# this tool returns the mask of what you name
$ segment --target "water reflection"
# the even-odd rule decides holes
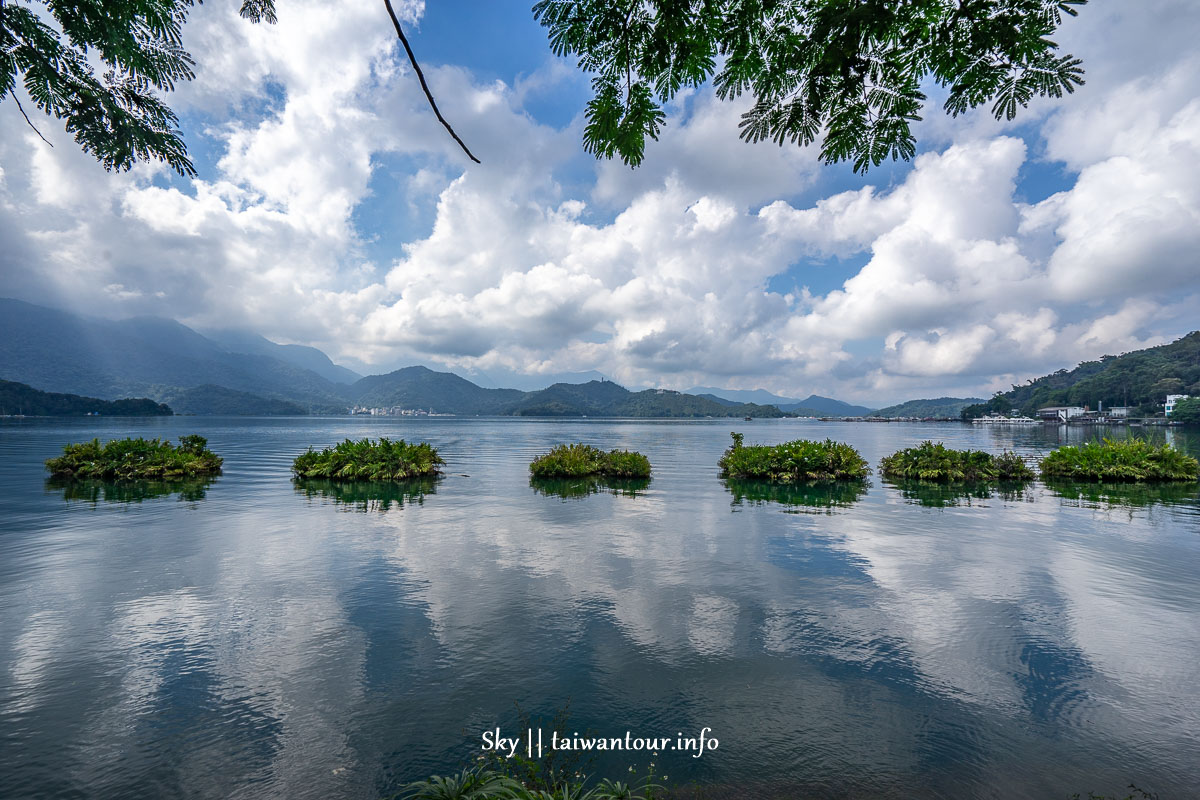
[[[797,513],[813,513],[806,509],[819,509],[832,514],[832,509],[848,507],[866,494],[869,484],[865,481],[833,481],[786,484],[730,478],[722,481],[733,497],[731,505],[736,507],[744,504],[757,505],[772,503],[793,507],[787,510]]]
[[[651,478],[613,478],[593,475],[569,478],[547,478],[531,477],[529,483],[536,493],[566,499],[575,499],[606,491],[619,496],[635,497],[646,490],[651,482]]]
[[[899,490],[903,498],[915,504],[927,507],[939,508],[954,507],[961,505],[970,506],[977,500],[988,500],[996,498],[1009,502],[1021,501],[1032,502],[1033,498],[1028,489],[1030,484],[1026,482],[936,482],[916,480],[890,480],[885,483]]]
[[[83,480],[68,478],[48,478],[44,485],[48,491],[62,491],[64,501],[80,501],[94,505],[100,502],[121,504],[140,503],[146,500],[178,494],[181,501],[200,501],[206,497],[206,491],[217,478],[212,476],[183,480],[162,481],[150,480],[120,481]]]
[[[347,481],[318,480],[314,479],[293,481],[295,491],[311,499],[327,499],[349,511],[369,512],[385,512],[395,507],[400,510],[407,504],[423,504],[426,495],[436,494],[436,489],[439,478],[435,476],[426,476],[402,482]]]
[[[1103,508],[1115,506],[1130,507],[1144,507],[1156,504],[1174,505],[1183,503],[1194,504],[1200,495],[1200,485],[1194,482],[1134,483],[1106,483],[1084,482],[1050,478],[1043,482],[1055,495],[1067,501],[1078,501],[1068,504],[1077,506]]]
[[[1038,487],[1025,502],[937,512],[901,505],[895,490],[825,486],[838,513],[783,514],[779,508],[815,508],[811,488],[718,483],[711,457],[725,446],[727,425],[435,420],[204,421],[228,462],[227,476],[198,513],[170,501],[136,514],[89,513],[40,492],[42,453],[60,447],[58,427],[21,443],[26,460],[0,459],[0,482],[26,488],[0,497],[0,569],[0,796],[144,797],[185,793],[195,797],[387,797],[415,778],[454,771],[479,752],[479,733],[496,725],[514,730],[513,702],[545,716],[571,698],[574,723],[605,734],[715,730],[722,750],[702,758],[660,754],[671,782],[698,780],[716,798],[845,797],[949,799],[1058,797],[1147,779],[1165,797],[1191,797],[1195,783],[1200,589],[1195,497],[1157,513],[1093,515]],[[319,436],[410,435],[415,427],[471,469],[437,500],[389,514],[340,514],[312,506],[369,489],[361,484],[290,486],[290,457]],[[531,456],[555,441],[583,439],[595,430],[655,457],[655,490],[632,502],[611,486],[569,490],[588,502],[550,502],[524,471]],[[928,428],[830,423],[832,438],[849,440],[872,460],[929,435]],[[976,448],[993,432],[946,425],[935,433]],[[771,439],[794,440],[797,421],[755,422]],[[625,755],[597,766],[597,776],[621,776],[632,763]]]

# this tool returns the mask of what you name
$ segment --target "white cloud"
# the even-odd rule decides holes
[[[238,325],[380,365],[424,359],[466,368],[547,372],[598,369],[627,382],[678,386],[709,383],[880,400],[995,388],[1100,354],[1159,343],[1198,325],[1190,303],[1200,294],[1200,110],[1193,59],[1156,50],[1152,58],[1108,58],[1097,46],[1153,47],[1145,28],[1112,9],[1086,9],[1064,34],[1096,75],[1077,95],[1029,110],[1045,138],[1020,139],[981,117],[925,125],[922,135],[949,144],[923,156],[889,188],[869,184],[803,204],[787,200],[811,191],[821,170],[812,150],[745,145],[736,138],[739,107],[700,90],[672,104],[675,115],[640,170],[580,157],[580,120],[560,130],[536,122],[522,104],[563,80],[561,61],[513,83],[479,83],[465,68],[431,65],[426,72],[447,116],[485,163],[471,167],[431,114],[376,7],[289,4],[278,26],[250,26],[228,7],[199,6],[186,34],[201,68],[197,80],[177,93],[179,108],[203,115],[220,158],[205,179],[167,184],[161,166],[110,176],[57,131],[50,151],[9,114],[0,117],[0,225],[15,232],[4,271],[34,270],[9,282],[25,297],[111,314],[156,313],[207,326]],[[369,184],[381,158],[391,153],[412,162],[399,202],[378,209],[381,226],[434,202],[432,229],[401,247],[392,263],[372,263],[355,210],[375,201]],[[1033,152],[1078,174],[1068,188],[1032,206],[1021,202],[1017,188]],[[773,292],[773,279],[806,284],[801,265],[834,257],[865,260],[831,291]],[[1155,0],[1191,30],[1200,12],[1170,0]],[[594,183],[579,187],[579,167],[594,169]],[[410,21],[423,13],[417,2],[403,7]]]

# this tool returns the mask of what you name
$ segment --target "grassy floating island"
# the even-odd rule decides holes
[[[62,456],[50,459],[45,462],[53,477],[61,479],[92,479],[108,481],[145,480],[171,481],[191,479],[219,474],[223,460],[207,448],[207,440],[199,435],[181,436],[177,447],[166,440],[137,438],[137,439],[110,440],[102,445],[97,438],[84,443],[66,445]]]
[[[297,479],[320,479],[336,481],[402,482],[421,477],[440,475],[439,467],[446,463],[429,443],[408,443],[403,440],[393,441],[382,437],[376,442],[366,439],[355,441],[347,439],[331,448],[315,451],[311,448],[293,461],[292,471]]]
[[[1063,446],[1049,453],[1041,462],[1042,478],[1065,478],[1083,481],[1128,482],[1195,481],[1200,477],[1200,462],[1166,444],[1155,446],[1141,439],[1128,439],[1120,441],[1106,439],[1077,446]]]
[[[880,463],[881,476],[890,479],[911,479],[938,482],[1032,481],[1036,475],[1020,456],[1010,452],[994,455],[984,451],[949,449],[942,444],[925,441],[918,446],[904,449],[883,458]]]
[[[545,454],[534,459],[529,466],[531,476],[535,478],[576,478],[590,476],[609,478],[648,478],[651,473],[651,466],[647,457],[638,452],[616,449],[606,452],[598,448],[580,443],[566,445],[558,445]]]
[[[847,444],[831,441],[798,440],[776,445],[762,445],[744,446],[742,433],[731,433],[733,445],[723,453],[718,463],[722,477],[785,483],[840,480],[863,480],[869,472],[869,466],[856,449]]]

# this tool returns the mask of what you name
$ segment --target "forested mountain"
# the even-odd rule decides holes
[[[986,402],[981,398],[964,398],[940,397],[942,398],[913,400],[874,411],[871,416],[892,418],[899,417],[959,417],[962,411],[966,406]]]
[[[168,394],[166,399],[177,414],[217,415],[282,416],[307,415],[308,409],[296,403],[278,399],[265,398],[246,392],[242,392],[211,384],[207,384]]]
[[[728,402],[737,403],[752,403],[763,405],[795,404],[800,402],[798,398],[780,396],[763,389],[745,390],[724,389],[712,387],[703,387],[697,386],[687,390],[688,394],[700,396],[712,396]]]
[[[647,390],[634,393],[611,381],[592,381],[580,384],[559,383],[538,391],[526,392],[510,389],[485,389],[453,374],[438,372],[416,365],[383,375],[364,378],[351,387],[355,405],[365,407],[420,409],[440,413],[476,415],[678,417],[733,416],[772,417],[785,416],[776,407],[750,404],[723,404],[711,399],[671,391]]]
[[[1098,409],[1101,401],[1105,407],[1127,405],[1135,408],[1134,415],[1145,416],[1160,413],[1167,394],[1200,394],[1200,331],[1194,331],[1170,344],[1115,356],[1106,355],[1095,361],[1084,362],[1070,370],[1064,369],[995,395],[989,401],[964,408],[961,416],[971,419],[993,411],[1008,413],[1013,407],[1028,415],[1034,415],[1039,407],[1071,405]]]
[[[556,384],[538,392],[529,393],[525,398],[505,409],[501,413],[525,416],[607,416],[632,417],[780,417],[786,415],[773,405],[741,404],[726,404],[710,398],[667,390],[649,390],[631,392],[611,381],[593,381],[583,384]]]
[[[115,321],[89,318],[9,299],[0,299],[0,378],[19,381],[43,390],[95,396],[108,399],[140,395],[160,400],[183,389],[210,384],[269,398],[312,405],[315,410],[343,412],[348,403],[346,386],[331,381],[314,372],[269,355],[232,352],[176,321],[157,318],[137,318]]]
[[[707,387],[695,387],[687,391],[691,394],[708,398],[723,404],[752,403],[763,405],[771,405],[798,416],[812,417],[831,416],[862,416],[872,413],[870,408],[812,394],[804,400],[779,396],[762,389],[750,390],[732,390]]]
[[[45,392],[19,382],[0,380],[0,414],[6,415],[47,416],[83,416],[91,414],[100,414],[106,416],[166,416],[174,413],[170,407],[145,398],[125,399],[110,401],[70,394]]]
[[[411,366],[383,375],[367,376],[349,387],[349,394],[355,405],[369,407],[397,407],[427,410],[444,413],[490,415],[503,413],[503,409],[521,400],[527,393],[513,389],[485,389],[457,375],[434,371],[422,366]]]
[[[204,332],[204,336],[220,345],[229,352],[270,356],[303,369],[309,370],[335,383],[349,385],[364,377],[347,368],[334,363],[325,353],[314,347],[291,344],[278,344],[256,334],[240,331],[219,330]]]
[[[813,394],[796,404],[788,404],[780,405],[781,410],[794,412],[801,415],[808,416],[805,411],[811,410],[817,412],[821,416],[845,416],[849,417],[870,415],[872,408],[851,404],[842,401]]]

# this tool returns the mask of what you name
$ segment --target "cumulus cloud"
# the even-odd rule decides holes
[[[0,115],[0,229],[12,233],[2,265],[13,291],[28,299],[113,315],[154,312],[198,325],[251,327],[276,340],[302,342],[382,368],[409,362],[545,373],[596,369],[630,383],[684,387],[700,383],[889,400],[924,394],[988,391],[1086,358],[1161,343],[1197,326],[1192,304],[1200,293],[1200,103],[1194,83],[1196,59],[1155,47],[1145,28],[1112,7],[1085,10],[1064,32],[1066,45],[1086,58],[1096,78],[1064,102],[1036,104],[1016,130],[975,115],[955,123],[932,117],[921,134],[936,143],[890,186],[872,184],[807,201],[821,172],[811,150],[746,145],[737,139],[738,107],[700,89],[677,98],[669,125],[640,170],[581,156],[579,118],[562,129],[540,123],[527,104],[562,80],[562,61],[511,82],[481,82],[463,67],[431,64],[427,72],[444,110],[484,163],[470,168],[430,113],[376,8],[299,2],[288,6],[278,26],[250,26],[229,7],[199,6],[186,34],[201,70],[176,101],[217,155],[196,181],[171,180],[154,164],[109,176],[59,132],[48,150],[10,114]],[[357,221],[382,158],[393,156],[408,164],[401,200],[381,209],[379,226],[428,204],[433,226],[382,261],[363,246],[380,232]],[[1021,200],[1024,175],[1050,166],[1068,171],[1068,187],[1032,205]],[[811,283],[806,266],[853,258],[833,289],[785,291],[777,285]],[[1188,30],[1199,25],[1200,11],[1171,0],[1155,0]],[[1105,55],[1100,48],[1155,50],[1144,59]],[[407,3],[401,14],[419,20],[423,4]]]

